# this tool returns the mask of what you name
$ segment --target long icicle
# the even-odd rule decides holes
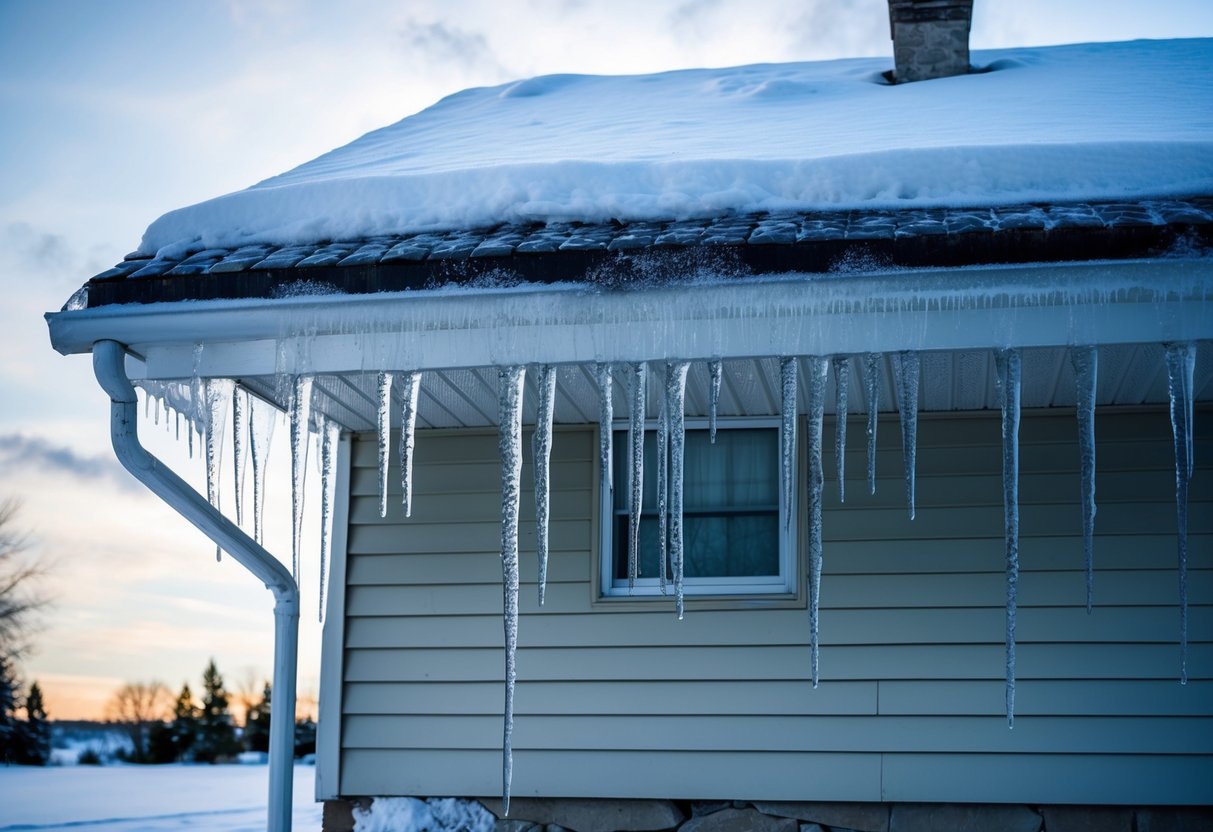
[[[377,378],[377,451],[379,498],[379,510],[381,518],[386,517],[387,511],[388,472],[390,457],[390,418],[392,374],[388,372],[379,372]]]
[[[669,478],[670,498],[670,553],[674,574],[676,613],[680,621],[684,615],[684,577],[683,496],[685,446],[685,428],[684,415],[686,383],[689,363],[680,361],[669,364],[666,382],[666,393],[670,448],[669,456],[670,468]]]
[[[837,356],[832,361],[833,375],[835,383],[835,425],[835,457],[840,503],[845,502],[845,460],[847,429],[849,373],[849,362],[846,356]]]
[[[244,510],[243,500],[246,469],[246,440],[248,433],[248,395],[240,386],[234,386],[232,391],[233,467],[234,499],[237,526],[244,526]]]
[[[878,420],[880,367],[882,359],[882,353],[868,353],[865,358],[867,397],[867,478],[870,495],[874,495],[876,491],[876,447]]]
[[[1096,456],[1095,429],[1095,409],[1098,365],[1098,352],[1094,346],[1071,348],[1070,357],[1075,374],[1076,390],[1076,412],[1080,453],[1081,477],[1080,481],[1083,525],[1083,547],[1086,576],[1086,610],[1088,614],[1092,612],[1094,572],[1093,545],[1096,510],[1095,492]]]
[[[543,364],[538,369],[539,402],[532,442],[536,512],[536,547],[538,559],[538,604],[543,607],[545,600],[549,547],[550,491],[550,464],[556,381],[555,367]]]
[[[263,543],[263,512],[266,472],[265,467],[278,413],[274,408],[253,397],[249,397],[249,434],[250,454],[253,477],[253,510],[254,538],[259,543]]]
[[[402,418],[399,450],[402,488],[402,501],[405,517],[411,517],[413,489],[413,463],[416,425],[421,377],[421,371],[412,371],[404,374],[402,381]]]
[[[1006,666],[1005,701],[1008,726],[1013,728],[1016,686],[1016,630],[1017,590],[1019,574],[1019,501],[1018,497],[1021,358],[1018,350],[1008,349],[996,351],[996,364],[1002,416],[1002,449],[1004,524],[1007,578],[1005,662]]]
[[[780,361],[781,385],[781,457],[780,461],[781,491],[785,523],[785,527],[789,527],[794,510],[792,501],[796,454],[796,431],[798,368],[798,360],[794,357],[782,357]]]
[[[292,518],[292,574],[299,583],[300,555],[304,506],[304,490],[311,403],[312,380],[311,376],[296,376],[293,383],[290,407],[290,425],[292,480],[291,484]]]
[[[633,590],[640,571],[639,562],[639,538],[643,499],[643,479],[647,376],[647,367],[643,361],[632,365],[632,384],[629,425],[629,518],[628,571],[629,591]]]
[[[659,534],[659,589],[663,595],[667,593],[668,550],[668,502],[669,480],[669,410],[665,390],[670,371],[669,363],[665,363],[661,380],[661,401],[656,438],[657,446],[657,506]]]
[[[823,553],[822,530],[823,453],[822,442],[825,392],[829,369],[828,358],[811,356],[806,359],[808,412],[807,432],[809,528],[808,532],[810,569],[809,606],[811,649],[811,678],[814,689],[819,685],[819,623],[820,593]]]
[[[897,373],[896,384],[898,406],[900,413],[907,499],[910,519],[914,519],[916,512],[915,503],[916,439],[920,365],[919,355],[912,351],[898,352],[896,366]]]
[[[233,394],[234,382],[228,379],[208,379],[203,384],[205,407],[203,416],[205,461],[207,478],[207,492],[208,500],[217,510],[220,506],[220,473],[223,438],[228,406]],[[222,549],[217,545],[215,550],[217,562],[222,559]]]
[[[1188,632],[1187,565],[1189,483],[1194,469],[1194,453],[1193,432],[1195,345],[1191,343],[1165,344],[1170,400],[1170,417],[1173,434],[1176,480],[1176,500],[1180,625],[1180,685],[1187,685]]]
[[[501,554],[503,574],[503,615],[505,650],[505,695],[503,729],[503,758],[502,787],[503,815],[508,815],[512,774],[513,701],[516,678],[516,655],[518,631],[519,565],[518,543],[520,488],[522,461],[522,407],[525,372],[523,367],[513,366],[499,370],[499,453],[501,461]]]
[[[607,490],[608,504],[613,505],[613,472],[612,459],[613,407],[611,366],[606,363],[596,363],[595,368],[599,399],[599,454],[600,480]]]
[[[719,357],[709,361],[710,384],[709,425],[710,445],[716,443],[718,409],[722,382],[722,361]]]
[[[326,585],[333,527],[334,490],[336,483],[336,466],[337,446],[340,439],[340,426],[330,420],[322,420],[321,429],[321,473],[322,479],[319,572],[318,619],[320,623],[324,623],[324,609],[326,594]]]

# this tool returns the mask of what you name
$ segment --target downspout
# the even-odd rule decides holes
[[[125,371],[125,349],[118,341],[104,340],[92,344],[94,371],[99,384],[111,398],[111,439],[116,456],[126,469],[169,506],[195,526],[266,585],[275,597],[275,632],[269,752],[268,832],[291,832],[291,822],[299,603],[297,583],[284,565],[218,511],[194,489],[140,444],[137,434],[137,397]]]

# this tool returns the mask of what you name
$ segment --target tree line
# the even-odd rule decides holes
[[[29,546],[26,536],[14,528],[12,521],[19,505],[13,499],[0,500],[0,764],[21,764],[44,765],[49,761],[51,748],[50,727],[40,687],[34,681],[26,693],[19,678],[18,660],[30,648],[27,638],[33,616],[44,601],[34,587],[41,573],[38,567],[23,556]]]
[[[239,725],[231,709],[232,698],[212,658],[202,675],[201,699],[196,699],[187,681],[175,697],[159,682],[129,683],[120,688],[110,702],[109,715],[112,721],[122,726],[130,740],[131,749],[120,756],[128,762],[155,764],[177,762],[213,763],[230,760],[242,751],[268,752],[272,688],[266,681],[257,697],[245,696],[243,725]],[[295,721],[295,755],[301,756],[315,751],[315,722],[308,717]]]

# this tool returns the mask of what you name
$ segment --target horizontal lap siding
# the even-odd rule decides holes
[[[852,427],[846,505],[839,505],[832,458],[826,460],[821,686],[810,686],[805,609],[693,609],[678,623],[667,600],[649,610],[592,603],[591,577],[597,552],[595,435],[588,429],[560,430],[554,442],[551,554],[546,606],[537,607],[529,436],[523,477],[521,626],[516,707],[514,794],[549,796],[1152,803],[1213,801],[1213,489],[1208,411],[1198,413],[1197,469],[1191,496],[1189,685],[1179,686],[1172,452],[1166,412],[1100,414],[1095,610],[1086,614],[1073,418],[1026,415],[1023,428],[1017,720],[1009,731],[1003,711],[1004,557],[997,418],[921,418],[916,520],[906,517],[897,422],[881,421],[877,495],[866,493],[864,436],[859,419]],[[354,444],[349,540],[342,777],[343,794],[498,794],[503,666],[499,542],[499,469],[495,434],[465,431],[418,434],[413,519],[399,516],[399,475],[392,471],[389,518],[379,519],[374,437],[362,436]]]

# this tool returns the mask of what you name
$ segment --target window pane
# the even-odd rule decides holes
[[[716,444],[710,444],[708,430],[687,430],[684,487],[684,569],[686,578],[778,577],[780,565],[778,513],[778,430],[773,428],[719,429]],[[640,577],[656,578],[659,554],[659,526],[656,511],[656,432],[649,430],[645,438],[644,496],[640,534]],[[615,432],[613,554],[615,580],[627,580],[629,482],[627,431]]]

